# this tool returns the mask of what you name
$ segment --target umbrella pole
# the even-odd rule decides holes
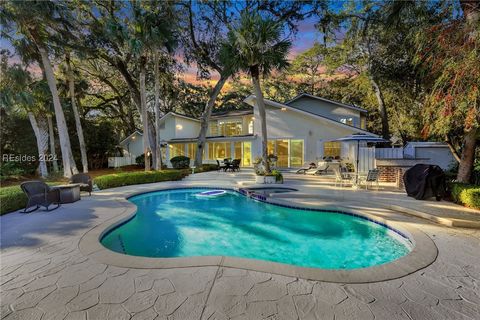
[[[357,145],[356,162],[356,179],[355,181],[357,185],[358,183],[359,166],[359,142],[357,139]]]

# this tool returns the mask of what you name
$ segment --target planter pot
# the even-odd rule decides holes
[[[274,176],[258,176],[257,174],[255,181],[258,184],[275,184],[276,182],[276,177]]]

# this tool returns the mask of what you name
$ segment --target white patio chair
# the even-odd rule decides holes
[[[367,176],[365,177],[359,177],[359,184],[364,183],[365,185],[366,190],[368,190],[368,186],[370,185],[371,187],[375,182],[378,191],[379,189],[379,170],[377,169],[371,169],[370,171],[369,169]]]
[[[344,187],[342,186],[348,184],[353,184],[353,177],[350,173],[346,172],[341,172],[340,170],[336,169],[334,170],[335,174],[335,187],[337,187],[337,184],[340,184],[340,187]]]

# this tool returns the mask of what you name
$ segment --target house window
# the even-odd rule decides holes
[[[217,136],[219,135],[219,131],[218,124],[217,122],[210,122],[210,132],[211,136]]]
[[[327,157],[331,157],[335,158],[336,157],[340,157],[341,151],[341,143],[339,142],[325,142],[324,145],[324,156]]]
[[[353,126],[353,118],[341,118],[340,121],[341,122],[348,125]]]
[[[197,149],[197,144],[195,143],[189,143],[187,146],[187,152],[188,150],[187,156],[191,159],[195,159],[195,157]]]
[[[298,167],[303,165],[304,157],[303,148],[304,140],[298,139],[277,139],[273,140],[269,140],[267,144],[267,151],[268,155],[273,155],[277,156],[277,161],[276,163],[277,167]]]
[[[241,135],[242,133],[242,121],[219,121],[218,124],[219,135],[226,136],[232,136]]]
[[[253,134],[254,132],[254,123],[252,118],[248,123],[248,134]]]
[[[360,122],[360,126],[362,129],[366,129],[366,119],[365,117],[361,117]]]
[[[208,158],[211,160],[218,160],[216,159],[222,160],[226,158],[231,158],[231,146],[230,142],[209,142],[208,145]]]
[[[304,159],[303,150],[303,145],[304,141],[302,140],[290,140],[290,166],[293,167],[299,167],[303,165],[303,157]]]
[[[178,143],[176,144],[169,144],[170,152],[170,159],[177,156],[184,156],[185,154],[185,144],[182,144]]]

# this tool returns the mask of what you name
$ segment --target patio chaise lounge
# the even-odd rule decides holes
[[[92,180],[90,176],[84,173],[79,173],[74,175],[70,178],[70,183],[73,184],[78,184],[80,187],[80,191],[84,191],[89,192],[90,197],[93,189],[93,185]]]
[[[30,213],[36,210],[41,206],[45,207],[47,211],[56,210],[60,205],[60,192],[58,189],[52,188],[45,183],[41,181],[28,181],[22,183],[21,186],[22,191],[25,193],[28,199],[26,206],[22,213]],[[56,204],[56,207],[49,209],[49,205]],[[27,211],[28,208],[35,207],[35,208]]]

